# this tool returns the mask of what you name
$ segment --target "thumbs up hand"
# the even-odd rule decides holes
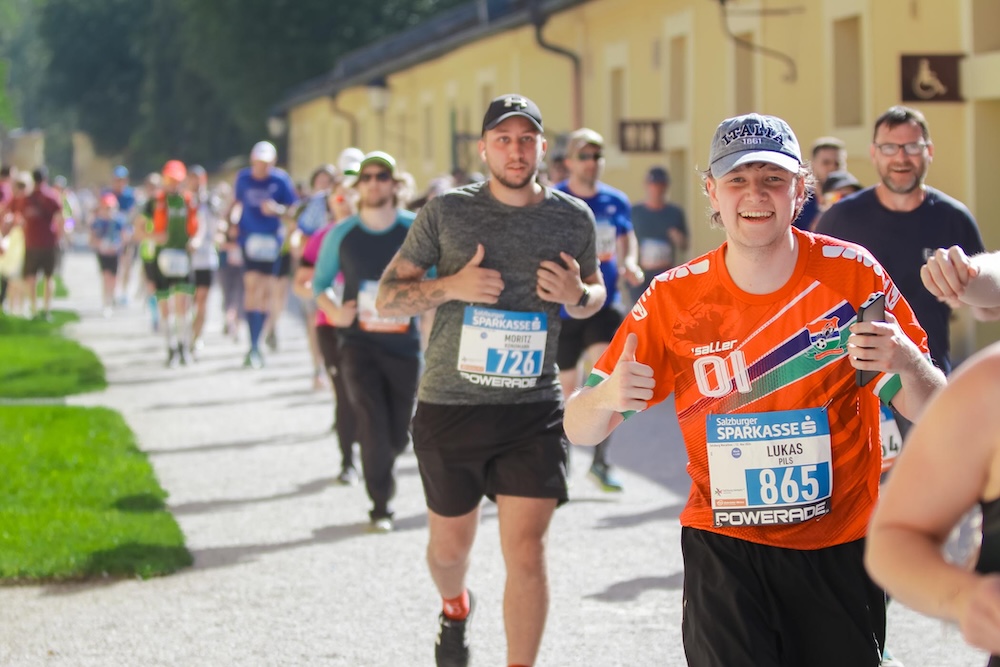
[[[638,336],[634,333],[630,333],[627,337],[621,354],[613,372],[607,380],[609,395],[614,401],[613,409],[618,412],[639,411],[648,408],[648,401],[652,399],[655,382],[653,375],[653,369],[649,366],[636,361],[636,352],[638,345]]]
[[[452,299],[473,303],[496,304],[504,288],[504,282],[499,271],[492,269],[483,268],[481,264],[485,256],[485,250],[483,244],[478,244],[476,252],[466,265],[452,277],[451,293]]]

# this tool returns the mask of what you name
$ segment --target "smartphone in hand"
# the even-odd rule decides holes
[[[885,321],[885,295],[881,292],[875,292],[861,306],[858,311],[857,322]],[[862,387],[866,385],[875,377],[879,374],[879,371],[873,371],[856,369],[856,382],[857,386]]]

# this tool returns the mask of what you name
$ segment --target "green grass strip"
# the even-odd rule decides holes
[[[69,294],[67,287],[60,274],[53,274],[53,298],[67,298]],[[44,276],[37,278],[36,289],[36,296],[41,299],[44,295]]]
[[[59,335],[59,330],[64,324],[79,319],[75,314],[53,310],[51,321],[35,320],[0,315],[0,398],[44,398],[65,396],[103,389],[107,386],[103,365],[93,351]]]
[[[166,494],[158,483],[145,454],[137,449],[133,434],[119,413],[103,408],[19,405],[0,407],[0,579],[7,583],[86,579],[109,576],[145,578],[167,574],[193,564],[180,529],[164,504]]]

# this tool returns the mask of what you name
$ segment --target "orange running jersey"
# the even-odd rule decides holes
[[[886,309],[929,359],[926,336],[910,308],[888,276],[867,250],[858,245],[794,229],[800,253],[793,275],[780,291],[765,295],[747,294],[734,284],[724,264],[725,246],[657,276],[626,318],[588,380],[588,386],[596,385],[611,374],[628,333],[638,334],[637,360],[653,368],[656,385],[650,406],[674,394],[676,410],[688,454],[688,470],[693,482],[680,524],[765,545],[804,550],[818,549],[863,538],[878,492],[881,463],[879,400],[887,404],[901,387],[899,376],[882,373],[862,389],[856,386],[855,371],[847,356],[848,327],[856,321],[858,307],[877,291],[886,294]],[[820,516],[798,514],[789,524],[787,512],[745,511],[731,521],[725,511],[713,511],[711,494],[725,491],[710,484],[708,423],[711,416],[757,414],[824,407],[829,423],[828,475],[832,471],[832,490]],[[785,489],[782,484],[812,484],[806,473],[792,467],[800,477],[782,479],[777,461],[794,462],[803,446],[775,431],[772,441],[776,468],[762,473],[763,497],[777,498]],[[716,420],[712,423],[756,423],[753,418]],[[756,437],[749,431],[735,431],[749,438]],[[731,457],[741,456],[737,447]]]

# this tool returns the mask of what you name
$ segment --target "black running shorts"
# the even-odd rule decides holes
[[[149,261],[143,260],[143,266],[144,274],[148,282],[153,283],[155,286],[160,280],[160,273],[157,265],[155,261]]]
[[[559,338],[556,359],[559,370],[570,370],[576,367],[587,348],[593,345],[601,343],[610,343],[623,320],[623,315],[619,308],[614,306],[603,308],[594,315],[585,319],[567,319],[562,321]]]
[[[195,269],[193,272],[193,280],[195,288],[204,287],[211,287],[214,274],[214,271],[210,269]]]
[[[57,260],[57,248],[53,247],[51,248],[27,248],[25,252],[22,276],[25,279],[32,279],[36,278],[38,273],[42,272],[47,279],[53,276]]]
[[[682,636],[689,667],[879,667],[880,649],[885,644],[885,593],[871,581],[863,566],[864,539],[810,552],[762,545],[684,526],[681,537],[684,565]]]
[[[103,273],[117,274],[119,263],[119,255],[105,255],[97,254],[97,258],[100,271]]]
[[[561,402],[550,402],[509,405],[448,405],[419,402],[412,424],[412,437],[428,508],[437,514],[448,517],[462,516],[476,508],[484,496],[495,502],[497,495],[556,499],[560,505],[567,500],[567,442],[563,430],[563,410]]]
[[[280,278],[290,276],[292,272],[292,259],[290,253],[283,253],[278,257],[276,272],[276,276]]]

